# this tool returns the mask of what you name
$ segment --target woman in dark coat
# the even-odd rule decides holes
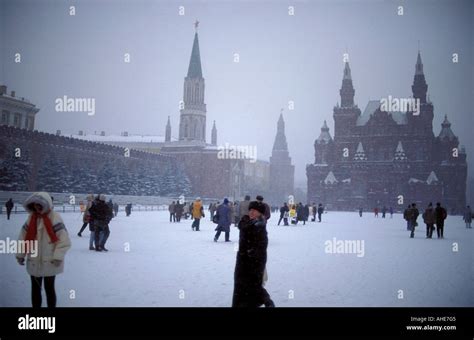
[[[266,228],[266,221],[263,216],[266,210],[264,204],[258,201],[250,202],[248,215],[243,216],[238,226],[240,230],[239,249],[237,253],[234,277],[234,287],[232,307],[249,307],[254,308],[259,307],[263,304],[268,307],[275,307],[268,293],[263,286],[263,278],[266,265],[268,240]]]
[[[214,238],[214,240],[216,243],[221,233],[221,232],[225,232],[225,242],[230,242],[229,235],[230,237],[230,226],[232,222],[232,216],[231,209],[229,206],[229,202],[227,198],[225,198],[222,204],[218,206],[216,213],[218,216],[218,225],[215,230],[217,231]]]

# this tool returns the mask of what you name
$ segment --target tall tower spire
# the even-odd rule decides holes
[[[184,106],[180,111],[179,141],[197,141],[205,144],[206,130],[206,105],[204,102],[205,82],[202,73],[198,34],[197,31],[198,21],[194,24],[196,31],[194,37],[193,45],[187,74],[184,81],[184,87],[183,100]]]
[[[170,142],[171,140],[171,131],[170,116],[168,116],[168,119],[166,127],[165,136],[165,142]]]
[[[354,97],[355,91],[353,87],[351,74],[351,70],[349,65],[349,61],[345,62],[342,85],[340,90],[341,102],[341,107],[353,107],[354,105]]]
[[[422,61],[420,51],[418,51],[417,60],[415,67],[415,72],[414,79],[412,87],[413,97],[420,100],[420,103],[426,103],[427,92],[428,86],[425,80]]]
[[[211,135],[211,144],[215,146],[217,145],[217,131],[215,121],[214,119]]]
[[[280,112],[279,121],[278,119],[277,128],[277,132],[273,146],[273,151],[287,151],[288,153],[288,148],[286,139],[285,130],[285,124],[283,118],[282,112]]]
[[[285,132],[285,125],[283,117],[283,109],[281,109],[277,125],[277,131],[270,160],[270,181],[271,185],[269,201],[273,204],[282,204],[278,202],[285,202],[289,195],[293,194],[294,186],[294,165],[291,164]]]

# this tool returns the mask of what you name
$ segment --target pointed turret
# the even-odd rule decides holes
[[[282,113],[281,112],[277,125],[277,132],[273,146],[273,151],[288,151],[288,147],[286,139],[285,130],[285,124],[284,122]]]
[[[395,151],[394,160],[399,161],[405,161],[407,160],[407,156],[406,155],[401,141],[399,141],[397,147]]]
[[[202,72],[200,55],[199,44],[198,34],[196,31],[194,38],[194,39],[190,61],[188,69],[187,77],[190,78],[202,78]]]
[[[456,140],[457,138],[451,129],[451,123],[448,121],[447,116],[446,114],[443,123],[441,124],[442,128],[438,137],[439,138],[441,142],[446,141],[447,141],[451,142]]]
[[[324,123],[322,127],[321,128],[321,132],[317,140],[316,139],[316,143],[321,144],[326,144],[333,140],[329,132],[329,128],[327,125],[326,120],[324,120]]]
[[[363,146],[361,142],[360,141],[357,147],[356,152],[353,159],[355,160],[353,161],[363,161],[367,160]]]
[[[165,136],[165,142],[170,142],[171,140],[171,131],[170,116],[168,116],[168,119],[166,127]]]
[[[352,79],[351,74],[351,70],[349,64],[349,62],[345,62],[345,66],[344,68],[342,85],[340,90],[341,102],[341,107],[353,107],[354,105],[354,97],[355,91],[353,87]]]
[[[420,103],[426,103],[427,92],[428,86],[425,80],[425,77],[423,69],[423,65],[420,52],[418,52],[417,60],[415,68],[415,72],[414,79],[412,87],[413,97],[420,100]]]
[[[214,119],[212,130],[211,133],[211,144],[215,146],[217,145],[217,131],[215,121]]]

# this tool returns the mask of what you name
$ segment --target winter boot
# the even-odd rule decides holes
[[[89,246],[89,250],[95,250],[95,247],[91,246],[90,248]]]
[[[82,237],[81,233],[79,232],[77,235],[80,237]]]

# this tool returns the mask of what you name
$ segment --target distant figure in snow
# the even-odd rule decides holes
[[[216,232],[214,239],[214,242],[217,242],[222,231],[225,233],[225,242],[230,242],[229,235],[230,237],[230,226],[232,222],[232,218],[231,207],[229,206],[229,202],[227,198],[225,198],[222,204],[218,207],[217,212],[218,220],[218,224],[215,230]]]
[[[175,207],[175,201],[171,201],[173,202],[170,204],[168,208],[170,215],[170,222],[176,222]]]
[[[422,215],[423,220],[426,225],[426,238],[432,238],[432,234],[434,229],[435,218],[435,214],[432,203],[430,202],[428,206]]]
[[[411,230],[410,223],[409,214],[411,207],[411,205],[407,205],[409,206],[404,210],[403,216],[406,221],[407,221],[407,229],[408,231]]]
[[[94,199],[94,195],[93,194],[89,194],[87,197],[87,202],[83,215],[83,224],[80,230],[77,235],[80,237],[82,237],[82,233],[87,226],[90,222],[90,214],[89,210],[91,207]]]
[[[296,225],[297,223],[297,214],[296,205],[294,204],[293,203],[289,211],[290,223]]]
[[[299,202],[296,207],[296,225],[297,225],[299,221],[305,221],[304,216],[304,207],[301,202]]]
[[[200,219],[204,217],[205,217],[202,204],[200,197],[197,197],[192,206],[192,216],[194,220],[192,224],[192,230],[195,231],[200,231]]]
[[[105,247],[106,242],[109,238],[110,232],[109,224],[113,216],[112,208],[110,208],[110,205],[106,203],[106,197],[104,194],[100,194],[94,202],[92,206],[89,210],[93,226],[94,226],[95,248],[96,251],[109,251]]]
[[[466,224],[466,228],[472,228],[471,226],[472,220],[472,216],[473,214],[471,209],[469,205],[465,208],[465,210],[463,216],[463,220],[464,220]]]
[[[114,216],[116,217],[118,214],[119,209],[119,205],[115,202],[113,205]]]
[[[239,247],[236,258],[236,263],[234,275],[234,290],[233,294],[232,307],[258,308],[262,305],[269,307],[275,306],[264,286],[264,275],[266,267],[268,239],[266,227],[266,220],[264,216],[266,208],[262,202],[254,201],[249,204],[249,210],[248,215],[244,215],[240,221],[238,227],[240,231],[239,242]]]
[[[216,208],[217,210],[216,204],[211,202],[208,209],[210,213],[210,219],[212,222],[216,211]]]
[[[10,198],[5,204],[7,215],[7,220],[10,220],[10,216],[13,209],[14,205],[12,198]]]
[[[374,214],[377,219],[378,217],[379,210],[378,207],[375,207],[374,210]]]
[[[363,208],[361,207],[359,207],[359,216],[362,217],[363,212]]]
[[[132,204],[130,203],[128,203],[125,208],[126,215],[127,217],[131,215],[132,208]]]
[[[27,245],[31,245],[30,241],[37,241],[36,254],[27,246],[25,253],[16,253],[16,259],[20,265],[24,265],[26,256],[26,268],[31,280],[31,299],[33,308],[40,308],[42,304],[42,284],[44,279],[47,304],[48,308],[56,308],[55,276],[64,271],[64,261],[66,253],[71,248],[71,243],[63,221],[60,215],[52,209],[53,204],[50,195],[45,192],[37,192],[28,197],[23,205],[29,215],[21,230],[19,237],[19,241],[28,241]]]
[[[444,238],[444,222],[447,217],[447,212],[445,208],[443,208],[439,202],[437,202],[437,206],[435,209],[435,219],[437,231],[437,234],[438,238]]]
[[[390,218],[393,218],[393,215],[394,211],[392,207],[390,206],[389,210],[390,216]]]
[[[312,218],[311,221],[314,222],[316,221],[316,216],[318,208],[317,209],[316,203],[313,202],[312,205],[312,209],[311,214]]]
[[[310,214],[309,216],[310,211],[309,213],[309,208],[308,204],[305,204],[303,208],[303,223],[305,226],[305,222],[308,221]]]
[[[386,216],[387,208],[384,206],[383,205],[382,212],[382,218],[385,218]]]
[[[185,220],[186,219],[188,219],[190,212],[188,203],[185,202],[183,208],[183,212]]]
[[[415,230],[418,225],[417,220],[417,219],[419,215],[419,211],[417,208],[415,203],[414,202],[411,206],[411,209],[410,207],[408,215],[410,222],[410,229],[411,233],[410,234],[410,238],[414,238]]]
[[[177,201],[175,205],[175,214],[176,222],[180,222],[181,219],[183,214],[184,209],[182,204],[178,201]]]
[[[277,225],[279,226],[282,220],[284,219],[285,215],[289,210],[288,206],[286,202],[284,202],[282,207],[280,207],[280,217]],[[288,225],[287,223],[284,225]]]
[[[317,212],[318,214],[318,222],[321,222],[322,220],[322,215],[324,211],[324,208],[322,204],[320,203],[319,203]]]

